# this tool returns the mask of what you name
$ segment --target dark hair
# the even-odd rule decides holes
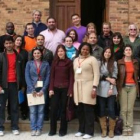
[[[38,36],[39,37],[39,36],[43,37],[44,40],[45,38],[45,36],[41,34],[37,35],[36,40]]]
[[[112,49],[110,48],[112,47],[108,47],[104,48],[104,49],[102,53],[102,63],[105,64],[106,60],[104,56],[104,52],[105,53],[107,49],[110,49],[111,53],[111,55],[109,59],[107,64],[107,68],[109,72],[110,76],[112,76],[112,74],[114,66],[114,54]]]
[[[122,49],[124,48],[124,44],[122,36],[120,32],[115,32],[114,34],[113,32],[112,39],[112,46],[111,46],[113,50],[114,48],[113,38],[117,36],[120,40],[120,44],[119,42],[118,46],[121,50]]]
[[[80,15],[76,13],[75,13],[71,15],[71,19],[74,17],[72,16],[76,16],[80,17]]]
[[[47,21],[48,23],[49,19],[53,19],[56,23],[56,19],[53,17],[48,17],[46,21]]]
[[[75,34],[75,39],[73,39],[74,42],[78,40],[78,35],[76,31],[77,30],[72,29],[67,32],[66,36],[70,36],[70,33],[73,31]]]
[[[20,35],[16,35],[14,38],[14,43],[16,40],[16,39],[20,37],[22,41],[20,48],[21,49],[25,47],[25,44],[24,37]]]
[[[65,42],[66,38],[71,38],[73,42],[74,42],[72,37],[70,36],[66,36],[64,39]]]
[[[126,44],[124,47],[124,51],[127,47],[131,48],[131,49],[133,53],[133,49],[131,45],[130,44]]]
[[[92,52],[92,48],[90,44],[86,42],[85,42],[81,43],[81,45],[79,46],[79,50],[77,54],[77,58],[79,55],[80,53],[81,55],[81,50],[85,45],[89,47],[89,52],[91,56]]]
[[[12,36],[8,35],[7,35],[4,37],[3,44],[7,41],[11,41],[14,42],[14,40]]]
[[[25,27],[26,30],[27,28],[27,26],[32,25],[34,29],[33,23],[27,23]]]
[[[32,60],[34,60],[33,54],[35,50],[36,51],[37,50],[41,52],[41,62],[43,58],[43,49],[39,48],[41,47],[36,47],[34,48],[33,48],[31,53],[32,55]]]

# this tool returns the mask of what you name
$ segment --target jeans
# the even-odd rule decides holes
[[[99,96],[97,96],[99,111],[99,117],[103,117],[107,115],[111,118],[114,119],[115,119],[115,105],[116,95],[114,95],[107,97],[107,98]],[[106,114],[106,107],[107,106],[108,111]]]
[[[19,129],[18,124],[19,116],[18,111],[19,113],[18,106],[18,96],[17,83],[13,82],[13,83],[11,82],[9,83],[8,84],[8,88],[6,89],[4,89],[4,94],[0,94],[0,131],[4,131],[4,127],[3,125],[5,121],[5,109],[7,98],[9,101],[10,106],[11,122],[11,129],[13,130],[17,130]]]
[[[127,130],[130,129],[130,131],[133,127],[133,110],[136,97],[137,93],[136,92],[136,86],[128,87],[130,86],[127,86],[123,87],[121,92],[120,95],[120,105],[121,109],[120,114],[123,120],[123,130]]]

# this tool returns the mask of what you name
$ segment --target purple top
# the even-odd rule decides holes
[[[71,27],[66,30],[66,35],[68,31],[72,29],[76,30],[76,31],[78,35],[78,42],[81,43],[83,42],[83,38],[85,37],[86,31],[86,27],[82,26],[81,26],[78,28],[74,26]]]

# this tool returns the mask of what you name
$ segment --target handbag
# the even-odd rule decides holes
[[[75,117],[74,103],[73,98],[72,97],[68,97],[68,100],[66,110],[66,120],[69,121],[73,120]]]
[[[123,120],[119,117],[117,118],[116,119],[116,125],[114,130],[114,134],[117,135],[121,135],[122,134],[123,124]]]

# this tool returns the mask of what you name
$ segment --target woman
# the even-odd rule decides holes
[[[123,57],[123,50],[124,46],[123,39],[120,33],[121,32],[115,32],[114,34],[113,32],[112,39],[112,46],[111,47],[114,53],[114,57],[115,61],[117,61]]]
[[[70,30],[69,30],[66,36],[71,36],[73,40],[73,45],[78,51],[80,44],[78,41],[78,36],[77,32],[73,29],[72,29]]]
[[[77,106],[77,115],[79,122],[79,128],[78,133],[75,134],[76,138],[77,137],[83,136],[84,139],[87,139],[92,137],[94,133],[94,106],[96,103],[96,89],[98,85],[99,79],[99,69],[98,62],[95,57],[91,56],[92,54],[92,50],[91,45],[85,42],[80,45],[79,50],[78,56],[74,61],[74,72],[75,76],[74,89],[74,99],[75,103]]]
[[[92,56],[94,56],[98,61],[101,60],[102,53],[103,49],[97,44],[97,40],[98,41],[96,33],[90,33],[87,37],[87,41],[90,45],[91,43],[92,49]]]
[[[104,49],[106,47],[111,47],[112,43],[112,34],[113,34],[111,30],[111,24],[108,22],[104,22],[102,25],[102,32],[100,36],[98,38],[98,45],[102,47]]]
[[[124,44],[127,45],[125,44],[129,44],[132,46],[133,54],[134,57],[137,51],[137,47],[140,46],[140,38],[138,36],[139,30],[137,26],[133,23],[129,25],[128,28],[128,35],[123,38]]]
[[[117,83],[118,91],[120,98],[120,105],[121,109],[120,113],[123,120],[123,135],[126,136],[132,136],[133,134],[133,110],[136,97],[136,96],[138,92],[138,73],[139,71],[138,62],[137,60],[132,58],[132,54],[133,54],[132,48],[130,45],[126,45],[124,49],[124,58],[120,59],[118,62],[118,78]]]
[[[102,131],[102,137],[106,137],[107,136],[107,132],[106,115],[106,105],[108,108],[108,112],[107,116],[109,117],[109,134],[108,134],[110,138],[113,138],[114,136],[115,118],[115,104],[117,92],[116,86],[116,82],[118,71],[117,66],[117,62],[114,61],[113,56],[113,52],[110,47],[106,47],[103,51],[102,55],[102,59],[100,69],[100,83],[99,83],[97,95],[99,111],[99,118]]]
[[[97,33],[95,24],[91,22],[87,24],[86,30],[86,34],[83,40],[83,42],[87,42],[87,41],[89,34],[94,33],[96,34]]]
[[[24,39],[21,35],[16,35],[14,38],[15,42],[14,43],[14,47],[15,49],[20,55],[24,61],[25,65],[25,67],[28,60],[28,53],[24,48],[25,44]],[[21,119],[24,120],[27,118],[28,114],[28,110],[27,101],[26,94],[24,94],[25,98],[24,96],[25,99],[24,102],[20,104],[21,110]],[[27,91],[25,91],[25,86],[23,90],[22,88],[23,93]],[[25,68],[24,69],[25,71]]]
[[[66,38],[65,36],[64,42],[66,50],[67,57],[72,60],[75,58],[77,50],[76,49],[73,45],[73,41],[72,37],[68,36]]]
[[[46,98],[46,90],[48,86],[49,83],[50,69],[48,62],[44,61],[42,61],[43,53],[41,48],[37,47],[35,47],[32,51],[33,60],[27,62],[25,72],[25,76],[27,87],[27,94],[32,94],[35,98],[40,97],[44,95],[44,98]],[[31,130],[31,136],[37,136],[41,135],[42,128],[43,126],[44,114],[44,110],[45,104],[41,104],[39,105],[34,105],[29,107],[30,113]]]
[[[50,108],[51,106],[50,117],[50,129],[49,136],[52,136],[56,134],[57,124],[57,112],[60,104],[61,104],[60,121],[59,137],[60,136],[65,136],[67,133],[67,127],[66,112],[67,100],[68,96],[72,97],[73,91],[73,84],[74,80],[73,69],[73,65],[71,60],[67,58],[65,46],[61,45],[58,45],[54,59],[52,64],[50,82],[49,91],[49,95],[51,98],[51,103]]]

